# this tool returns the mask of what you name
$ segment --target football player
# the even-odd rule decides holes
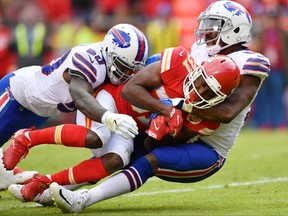
[[[55,181],[62,185],[75,184],[79,184],[85,182],[97,181],[122,168],[129,163],[130,156],[133,151],[133,139],[124,139],[106,129],[99,123],[91,120],[78,110],[77,115],[77,124],[82,126],[72,125],[63,125],[39,130],[25,131],[20,131],[13,136],[13,141],[7,148],[4,153],[4,164],[13,169],[20,160],[27,155],[29,149],[36,145],[49,143],[53,144],[58,143],[68,146],[91,148],[96,157],[85,161],[71,168],[52,175],[49,179],[45,175],[36,177],[23,187],[22,192],[22,196],[25,201],[31,201],[40,191],[30,189],[39,184],[46,185],[36,188],[42,189],[47,188],[52,181]],[[188,51],[182,47],[165,49],[162,55],[164,62],[170,61],[172,52],[175,60],[175,66],[179,71],[174,69],[161,79],[159,71],[157,76],[162,82],[163,89],[168,89],[168,94],[161,96],[161,98],[176,97],[184,97],[183,93],[182,84],[189,71],[193,70],[194,63]],[[126,114],[133,117],[137,123],[140,131],[144,132],[148,127],[151,112],[131,105],[121,97],[121,92],[123,85],[118,87],[113,84],[106,84],[103,90],[96,92],[96,100],[106,107],[112,107],[120,113]],[[170,128],[177,128],[176,125],[182,125],[182,115],[181,111],[174,108],[173,106],[162,103],[155,99],[159,105],[161,110],[158,114],[167,110],[169,122],[174,125]],[[159,99],[158,92],[153,93],[155,98]],[[183,54],[178,58],[180,52]]]
[[[206,107],[213,106],[223,101],[232,91],[238,85],[240,76],[239,69],[231,59],[225,56],[217,56],[212,58],[201,66],[195,69],[193,60],[190,56],[187,50],[182,47],[164,49],[161,57],[161,61],[154,63],[138,72],[138,78],[142,74],[149,75],[155,79],[150,79],[151,89],[150,95],[159,106],[164,104],[158,101],[161,99],[166,99],[174,97],[184,97],[184,91],[191,96],[187,99],[188,107],[190,102]],[[122,161],[122,167],[128,164],[130,155],[133,150],[133,142],[129,143],[125,140],[112,136],[108,145],[100,149],[92,150],[97,158],[90,159],[76,166],[62,172],[51,175],[46,175],[34,178],[27,184],[23,185],[11,185],[8,190],[17,198],[23,201],[39,201],[42,196],[36,196],[40,193],[53,182],[57,182],[63,185],[93,181],[98,181],[103,168],[96,170],[94,160],[102,160],[103,164],[115,164],[115,158],[111,161],[113,154],[117,153]],[[154,128],[157,132],[150,129],[148,134],[152,134],[157,140],[161,140],[162,136],[167,133],[174,135],[174,139],[169,139],[169,145],[174,145],[177,143],[182,143],[188,139],[198,134],[203,135],[208,135],[220,125],[216,123],[203,122],[199,119],[195,120],[189,113],[184,113],[184,120],[185,136],[176,135],[174,130],[171,130],[164,116],[161,116],[161,121],[164,125],[159,125],[159,129]],[[104,92],[108,92],[114,97],[118,111],[132,116],[138,124],[140,129],[146,130],[151,112],[129,104],[127,101],[121,98],[121,90],[124,86],[118,86],[107,84],[104,88]],[[183,92],[183,84],[185,80],[185,87]],[[135,145],[142,144],[136,142]],[[108,169],[104,166],[104,170]]]
[[[131,167],[108,179],[99,185],[89,190],[85,189],[73,192],[66,189],[56,183],[51,184],[53,195],[57,205],[64,212],[81,212],[88,206],[103,200],[136,190],[146,182],[148,178],[156,175],[166,180],[181,182],[195,182],[200,181],[210,176],[219,170],[223,165],[244,123],[252,104],[263,81],[269,74],[270,68],[270,64],[268,59],[260,53],[256,53],[248,49],[245,45],[249,41],[251,34],[252,20],[246,9],[241,5],[232,1],[216,1],[209,6],[198,18],[199,26],[195,33],[198,39],[191,49],[191,53],[197,64],[199,65],[211,56],[218,54],[225,54],[234,59],[241,72],[240,84],[232,95],[221,103],[207,109],[201,109],[193,105],[189,107],[183,106],[187,111],[187,109],[198,118],[211,122],[218,122],[222,124],[209,136],[199,136],[198,140],[191,144],[186,144],[174,146],[166,146],[154,149],[151,153],[144,157],[139,158]],[[126,98],[135,103],[136,100],[149,103],[143,89],[140,93],[133,90],[133,88],[139,90],[139,83],[135,82],[136,86],[131,85],[137,80],[133,79],[123,90],[126,94],[130,94]],[[146,98],[145,102],[142,100],[143,94]],[[189,154],[189,159],[184,154]],[[155,122],[161,123],[160,119]],[[148,104],[153,107],[153,103]]]
[[[139,132],[136,123],[130,116],[121,114],[116,114],[114,107],[103,107],[93,96],[93,91],[98,87],[108,80],[112,83],[118,85],[124,83],[140,69],[145,63],[148,53],[148,44],[145,35],[137,28],[129,24],[119,24],[112,27],[107,33],[102,42],[87,44],[74,47],[64,55],[43,66],[34,66],[22,68],[5,76],[0,82],[0,147],[9,140],[14,133],[21,128],[28,128],[32,126],[38,126],[45,122],[50,116],[59,111],[64,112],[72,112],[78,109],[86,116],[94,121],[102,123],[106,126],[107,130],[113,131],[126,139],[133,138]],[[0,189],[4,189],[7,185],[1,182],[4,178],[13,181],[13,172],[0,172]],[[3,158],[6,170],[13,170],[15,166],[5,162],[5,151]],[[70,125],[69,130],[74,131],[73,125]]]

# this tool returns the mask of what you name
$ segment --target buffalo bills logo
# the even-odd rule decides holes
[[[130,47],[131,43],[130,45],[131,37],[125,32],[115,28],[113,28],[110,33],[111,34],[112,34],[113,39],[112,39],[114,44],[115,43],[118,47],[123,48],[125,48]]]
[[[236,11],[235,15],[239,16],[244,15],[247,17],[249,23],[251,24],[251,18],[250,16],[244,7],[239,7],[239,5],[235,4],[232,2],[226,2],[224,5],[224,6],[227,10],[231,12],[231,13]]]

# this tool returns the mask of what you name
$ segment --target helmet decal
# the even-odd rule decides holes
[[[122,31],[114,27],[114,29],[113,27],[111,33],[113,36],[113,41],[117,46],[121,48],[125,48],[130,47],[131,43],[130,45],[131,37],[124,31]]]
[[[235,15],[240,16],[245,15],[247,18],[249,23],[251,24],[251,18],[249,14],[245,8],[243,7],[238,6],[240,5],[233,3],[235,2],[227,2],[223,5],[230,13],[231,11],[231,13],[236,11]]]

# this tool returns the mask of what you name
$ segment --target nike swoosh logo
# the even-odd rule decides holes
[[[92,59],[90,55],[88,55],[89,58],[92,64],[96,61]]]
[[[62,189],[60,189],[59,192],[60,196],[64,199],[64,201],[70,205],[71,207],[71,205],[64,195],[62,193]]]
[[[179,54],[180,56],[184,56],[184,50],[182,50]]]
[[[157,131],[161,128],[159,127],[158,127],[155,121],[153,121],[154,127]]]

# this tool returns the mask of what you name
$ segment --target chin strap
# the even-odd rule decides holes
[[[214,55],[218,54],[222,49],[222,47],[220,45],[220,37],[221,39],[220,34],[215,45],[207,46],[206,44],[206,47],[208,54],[213,56]]]

